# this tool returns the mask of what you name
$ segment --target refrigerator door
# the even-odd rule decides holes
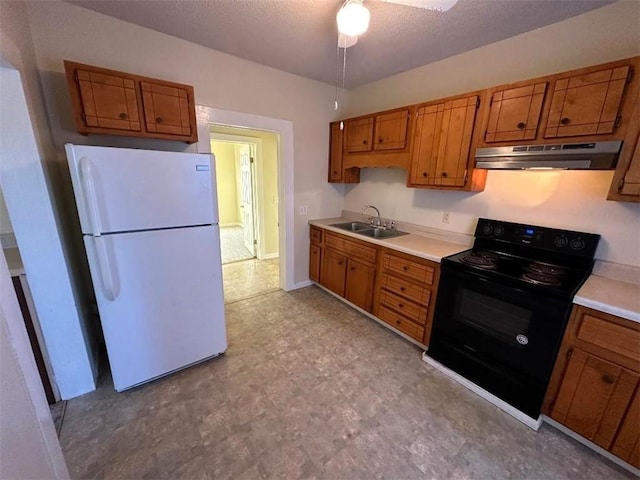
[[[84,236],[85,243],[113,379],[116,390],[121,391],[222,353],[227,349],[218,225],[117,234],[98,237]]]
[[[66,149],[77,207],[83,233],[96,236],[111,233],[218,223],[217,199],[215,193],[215,171],[212,155],[87,146],[78,146],[67,144]]]

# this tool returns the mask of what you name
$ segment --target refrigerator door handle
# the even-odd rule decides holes
[[[108,248],[106,244],[108,240],[104,237],[100,236],[94,238],[95,249],[96,253],[96,261],[101,281],[101,285],[103,294],[107,300],[111,301],[115,300],[119,293],[119,287],[115,281],[116,268],[112,263]]]
[[[97,237],[101,235],[102,230],[99,217],[98,199],[93,176],[93,170],[90,159],[87,157],[83,157],[79,159],[80,173],[80,177],[82,185],[82,190],[87,208],[87,215],[92,235]]]

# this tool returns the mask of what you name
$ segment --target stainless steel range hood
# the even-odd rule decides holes
[[[476,149],[476,168],[485,169],[571,169],[586,170],[593,169],[598,170],[615,169],[622,141],[605,141],[603,142],[533,145],[502,147],[480,148]]]

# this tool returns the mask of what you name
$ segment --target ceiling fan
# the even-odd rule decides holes
[[[339,33],[338,46],[342,48],[347,48],[355,44],[359,35],[365,32],[368,27],[370,16],[368,9],[364,5],[364,0],[345,0],[336,17]],[[380,0],[386,3],[394,4],[443,12],[449,10],[456,4],[458,0]]]

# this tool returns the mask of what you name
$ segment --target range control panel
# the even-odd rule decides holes
[[[565,230],[488,219],[479,218],[475,233],[475,237],[528,246],[545,250],[584,257],[593,258],[601,235],[596,234]]]

